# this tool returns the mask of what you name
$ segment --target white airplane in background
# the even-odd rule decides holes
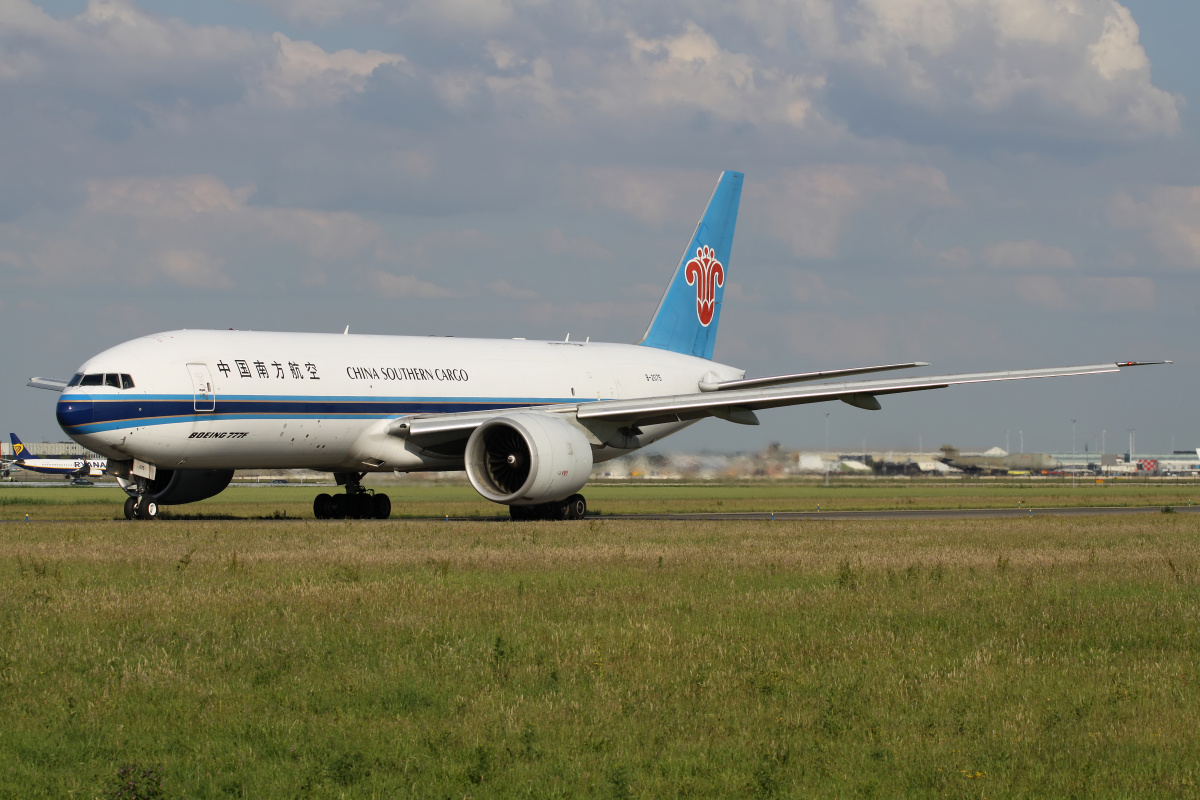
[[[29,452],[15,433],[9,433],[14,455],[13,460],[5,465],[43,474],[61,475],[68,479],[103,475],[107,467],[106,459],[88,459],[80,457],[60,458],[41,458]]]
[[[920,362],[746,379],[744,370],[712,361],[743,179],[741,173],[723,173],[642,340],[636,344],[235,331],[172,331],[125,342],[88,359],[70,381],[32,378],[28,385],[63,392],[56,409],[60,426],[74,440],[109,458],[108,469],[127,491],[126,517],[154,519],[160,505],[194,502],[221,493],[237,469],[303,468],[333,473],[346,494],[319,494],[313,503],[316,518],[387,518],[391,508],[388,496],[365,489],[360,482],[368,472],[464,470],[479,495],[508,506],[513,519],[579,519],[587,512],[581,490],[595,463],[630,453],[709,416],[753,426],[757,410],[837,399],[862,409],[880,409],[879,395],[935,389],[960,384],[1111,372],[1138,362],[998,372],[811,384],[815,381],[928,365]]]

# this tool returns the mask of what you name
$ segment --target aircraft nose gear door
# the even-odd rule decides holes
[[[202,363],[189,363],[187,366],[192,380],[194,391],[194,410],[200,412],[211,412],[215,410],[215,391],[210,372],[206,364]]]

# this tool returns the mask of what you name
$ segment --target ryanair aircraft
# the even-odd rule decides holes
[[[48,474],[61,475],[68,479],[103,475],[107,466],[105,459],[65,458],[41,458],[29,452],[15,433],[9,433],[14,455],[12,466],[34,472]]]
[[[154,519],[160,506],[198,501],[223,491],[237,469],[304,468],[332,473],[345,493],[317,495],[313,506],[316,518],[388,518],[389,498],[361,486],[366,473],[463,470],[481,496],[509,507],[513,519],[581,519],[587,511],[582,489],[594,464],[632,452],[707,417],[754,426],[756,410],[836,400],[864,409],[879,409],[881,395],[941,388],[956,384],[1113,372],[1134,362],[1000,372],[833,382],[850,376],[927,366],[921,362],[751,378],[742,369],[712,361],[744,175],[724,172],[641,341],[634,345],[571,341],[541,341],[229,331],[170,331],[122,343],[87,360],[70,381],[32,378],[28,385],[62,392],[56,419],[70,438],[109,458],[108,469],[127,491],[126,517]]]

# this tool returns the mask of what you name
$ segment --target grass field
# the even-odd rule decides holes
[[[946,508],[1097,506],[1151,506],[1200,504],[1200,485],[1195,482],[1081,482],[1073,489],[1069,481],[966,480],[949,482],[921,481],[835,482],[828,488],[818,482],[759,482],[739,484],[592,484],[584,488],[591,515],[709,512],[851,510]],[[0,487],[0,519],[89,519],[122,519],[123,492],[114,487]],[[312,518],[312,500],[320,492],[334,492],[338,487],[250,485],[235,485],[215,497],[199,503],[162,508],[165,517],[249,518],[262,517]],[[402,483],[375,487],[391,496],[393,518],[465,517],[508,517],[507,508],[484,500],[468,484],[416,485]]]
[[[997,521],[650,522],[606,519],[569,523],[194,521],[154,524],[85,520],[0,527],[0,797],[114,797],[123,766],[144,786],[151,770],[169,798],[272,797],[1194,797],[1200,777],[1200,692],[1200,516],[1164,513],[1138,517],[1026,518]],[[64,518],[63,506],[41,506],[49,517]]]

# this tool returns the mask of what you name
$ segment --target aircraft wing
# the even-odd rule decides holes
[[[725,417],[732,421],[756,424],[752,411],[802,404],[838,400],[860,408],[875,410],[881,408],[876,396],[943,388],[953,385],[1117,372],[1123,367],[1162,362],[1121,362],[1067,367],[860,381],[802,386],[740,389],[718,392],[626,400],[599,401],[580,405],[575,414],[585,424],[588,419],[621,421],[631,425],[651,424],[698,419],[707,416]]]
[[[67,388],[68,380],[38,377],[31,377],[27,383],[28,387],[44,389],[60,392]]]
[[[942,388],[953,385],[1116,372],[1125,367],[1171,362],[1135,362],[1129,361],[1067,367],[860,381],[799,386],[771,386],[621,400],[602,400],[585,403],[534,407],[530,409],[545,413],[573,415],[583,426],[619,424],[628,427],[694,420],[712,416],[743,424],[759,424],[753,411],[793,405],[840,400],[856,407],[872,410],[881,408],[876,396]],[[468,432],[489,419],[519,410],[506,409],[399,419],[390,426],[389,434],[409,438],[448,438],[457,433]]]

